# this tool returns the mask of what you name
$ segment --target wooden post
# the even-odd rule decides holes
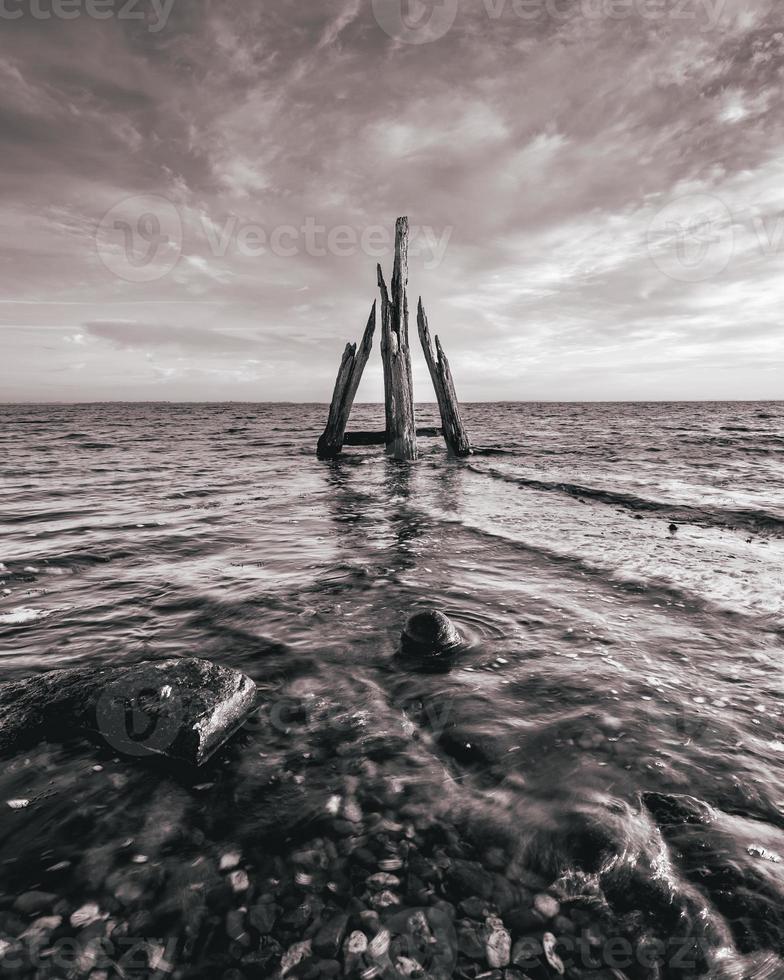
[[[450,454],[458,456],[467,456],[471,454],[470,443],[460,416],[459,407],[449,364],[437,336],[435,337],[437,360],[433,350],[427,317],[420,297],[417,311],[418,332],[435,391],[442,420],[443,435]]]
[[[347,344],[341,363],[335,386],[326,427],[318,443],[317,454],[320,459],[330,459],[339,455],[343,447],[346,428],[356,394],[363,372],[371,351],[376,324],[376,304],[375,301],[358,351],[356,344]]]
[[[402,217],[397,219],[396,228],[394,267],[390,297],[385,283],[380,264],[378,268],[378,284],[381,291],[382,305],[382,326],[381,349],[384,369],[386,420],[386,452],[397,460],[412,460],[417,458],[416,428],[414,411],[412,377],[408,332],[408,311],[407,292],[408,272],[407,261],[408,239],[408,217]]]

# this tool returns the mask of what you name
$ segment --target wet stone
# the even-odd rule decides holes
[[[533,906],[534,910],[540,914],[545,920],[553,919],[560,913],[560,904],[554,897],[544,893],[540,893],[534,897]]]
[[[498,917],[489,917],[486,922],[487,937],[486,942],[486,956],[489,966],[493,968],[499,968],[509,964],[511,951],[511,936],[504,927],[503,923]]]
[[[503,918],[507,925],[515,935],[521,936],[536,932],[538,930],[543,928],[544,924],[542,918],[535,913],[532,908],[516,908],[504,914]]]
[[[469,918],[479,921],[483,921],[487,913],[487,902],[477,897],[472,897],[459,902],[459,908],[462,913]]]
[[[181,658],[116,667],[67,668],[0,685],[0,748],[37,738],[45,731],[48,738],[69,737],[78,732],[90,733],[124,755],[135,757],[162,755],[200,766],[245,722],[255,704],[256,688],[252,680],[240,671],[194,658]],[[145,739],[132,739],[126,728],[126,715],[129,707],[149,721],[149,736]]]
[[[272,903],[259,903],[251,908],[248,916],[250,924],[262,935],[267,935],[272,931],[277,917],[277,906]]]
[[[50,893],[39,891],[32,891],[21,894],[14,902],[12,907],[23,915],[34,915],[42,912],[51,910],[57,901],[59,896]]]
[[[313,940],[313,948],[316,953],[324,958],[331,959],[337,956],[345,935],[348,923],[348,915],[340,914],[323,924],[316,934]]]
[[[462,921],[457,924],[457,939],[459,952],[470,959],[480,961],[484,961],[486,953],[484,931],[483,926],[473,922]]]
[[[401,639],[401,648],[404,654],[440,656],[453,650],[461,644],[461,634],[447,616],[437,610],[422,610],[414,613],[409,617],[404,627]]]

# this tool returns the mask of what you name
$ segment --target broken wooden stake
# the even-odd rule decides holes
[[[457,456],[467,456],[471,454],[470,443],[461,419],[459,407],[449,364],[437,335],[435,339],[437,353],[434,354],[427,318],[421,298],[420,297],[417,310],[418,332],[435,391],[442,421],[444,439],[450,453]]]
[[[380,264],[378,268],[378,284],[381,291],[382,307],[382,326],[381,349],[384,370],[386,422],[386,452],[397,460],[412,460],[417,458],[416,428],[414,410],[412,376],[408,332],[408,310],[407,293],[408,271],[407,261],[408,247],[408,218],[402,217],[397,219],[396,230],[394,267],[390,295],[387,290]]]
[[[415,460],[418,454],[417,436],[443,436],[451,455],[468,456],[472,451],[461,417],[449,364],[437,336],[434,352],[423,304],[419,299],[418,316],[419,335],[436,393],[443,427],[416,428],[409,337],[409,315],[407,295],[408,273],[408,218],[402,217],[396,221],[394,266],[391,288],[388,292],[380,264],[377,268],[377,280],[381,293],[382,334],[381,339],[385,395],[385,430],[345,432],[362,374],[371,350],[376,321],[376,303],[373,307],[359,350],[354,343],[346,346],[335,385],[326,428],[318,443],[317,453],[320,459],[331,459],[339,455],[344,445],[385,445],[387,454],[398,460]]]
[[[318,443],[317,454],[320,459],[329,459],[340,455],[344,442],[345,431],[362,374],[370,354],[376,325],[376,304],[375,301],[358,351],[356,344],[347,344],[337,377],[326,428]]]

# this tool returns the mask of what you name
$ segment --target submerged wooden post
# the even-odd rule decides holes
[[[396,228],[394,267],[390,295],[387,290],[380,264],[378,268],[378,284],[381,291],[382,307],[382,326],[381,349],[384,371],[386,419],[386,452],[398,460],[414,460],[417,456],[416,429],[413,398],[412,374],[408,334],[408,310],[407,293],[408,271],[407,263],[408,241],[408,218],[402,217],[397,219]]]
[[[330,459],[339,455],[343,447],[346,428],[356,394],[363,372],[371,351],[376,324],[376,303],[374,302],[370,315],[359,349],[356,344],[347,344],[341,363],[335,386],[326,427],[318,443],[317,454],[320,459]]]
[[[437,357],[433,350],[427,317],[420,297],[417,312],[418,332],[435,391],[442,421],[443,436],[450,453],[457,456],[468,456],[471,452],[470,443],[460,416],[459,407],[449,364],[438,337],[435,338]]]

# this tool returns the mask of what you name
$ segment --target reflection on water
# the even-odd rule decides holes
[[[0,651],[4,680],[63,665],[194,655],[244,669],[260,686],[260,710],[228,748],[195,774],[121,759],[80,739],[6,757],[0,777],[0,968],[31,976],[272,976],[286,955],[287,976],[417,976],[417,963],[432,976],[535,978],[558,975],[558,956],[569,978],[780,977],[784,926],[784,802],[781,657],[784,407],[736,405],[468,406],[466,423],[481,451],[469,461],[450,461],[432,439],[415,465],[397,464],[370,448],[321,464],[312,457],[324,410],[310,406],[62,406],[0,408],[3,456]],[[452,616],[467,641],[442,672],[423,671],[396,658],[401,627],[412,609],[430,607]],[[377,408],[358,409],[356,427],[374,428]],[[357,932],[372,946],[354,953],[342,945]],[[398,910],[430,910],[415,928]],[[610,962],[611,944],[627,955]]]

